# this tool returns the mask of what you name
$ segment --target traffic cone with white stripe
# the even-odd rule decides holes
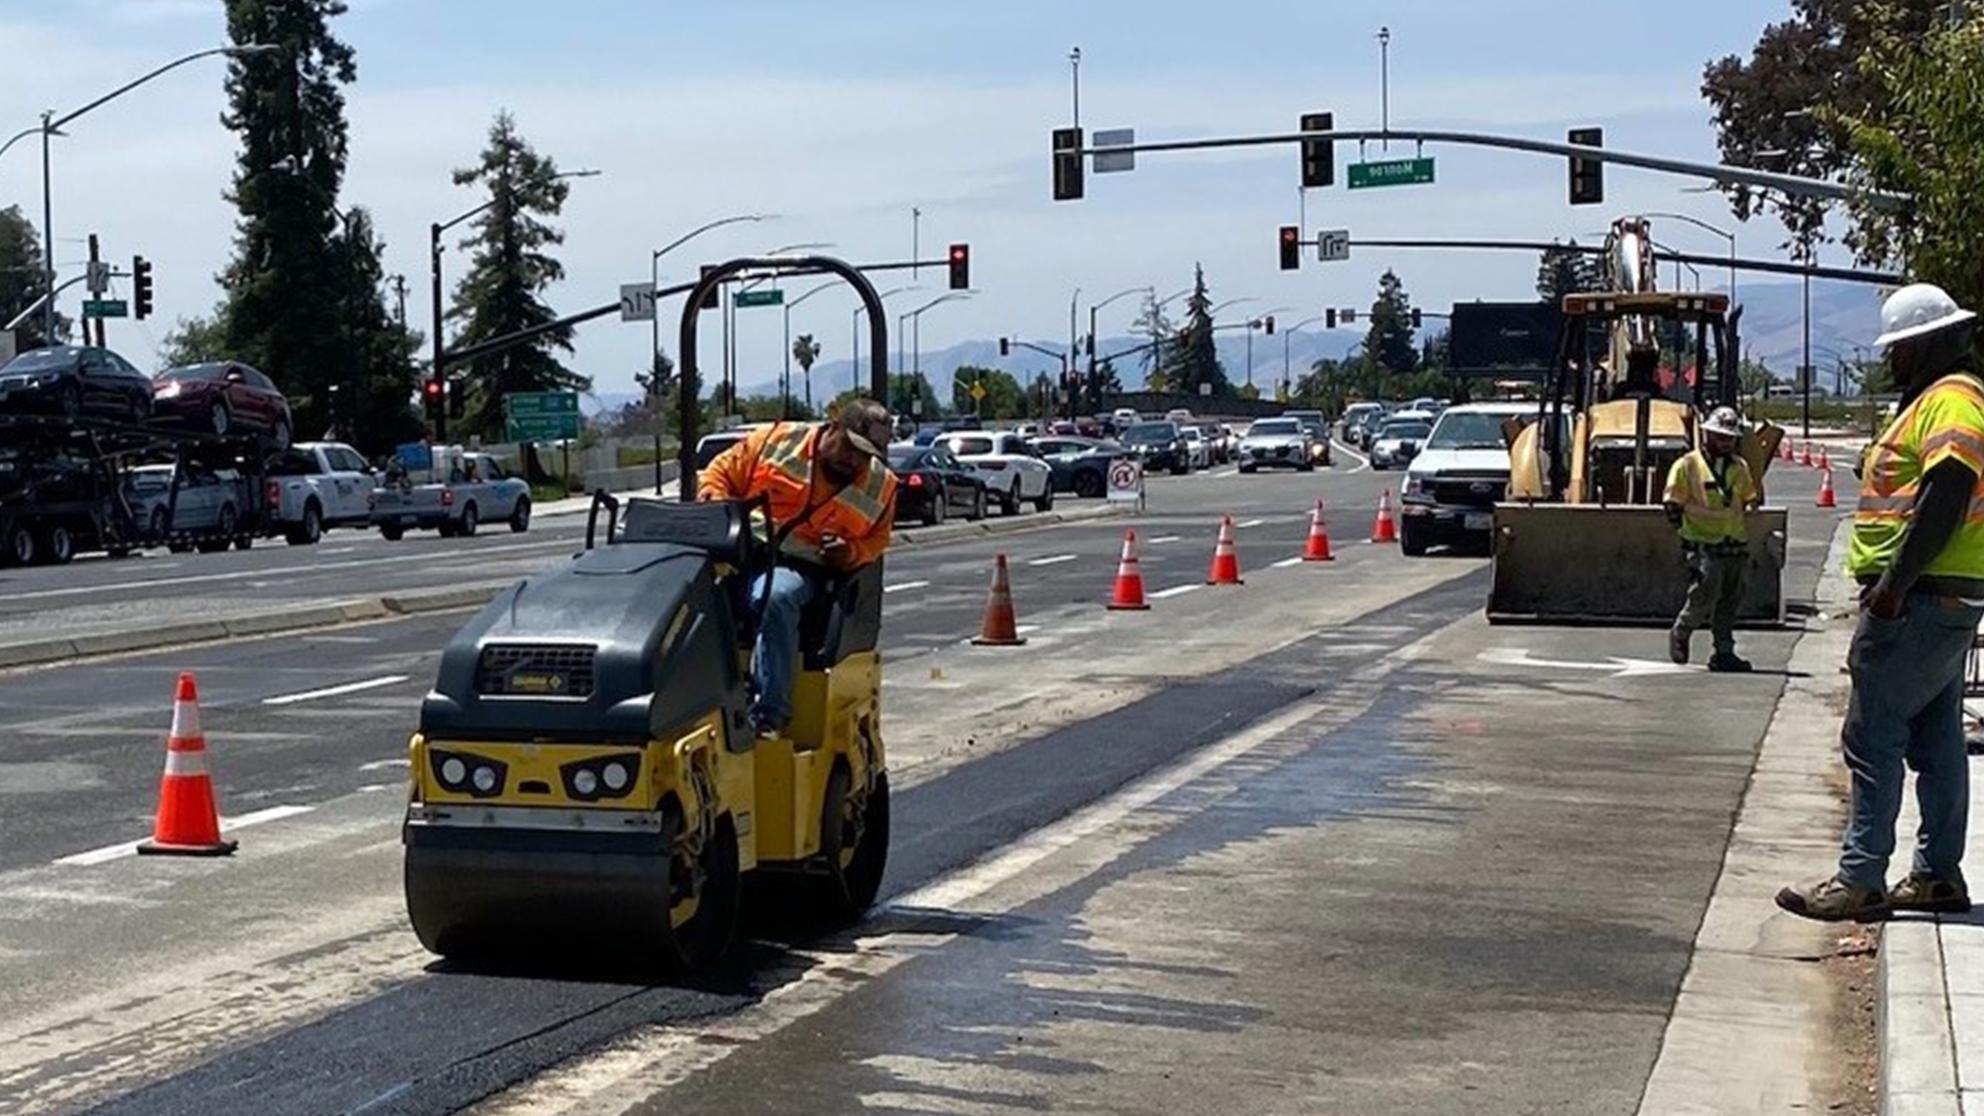
[[[1833,481],[1832,472],[1828,464],[1822,469],[1821,485],[1816,498],[1816,507],[1823,509],[1836,508],[1836,498]]]
[[[1011,593],[1007,557],[1003,552],[995,555],[995,568],[979,635],[972,640],[973,644],[983,646],[1017,646],[1027,641],[1018,634],[1015,609]]]
[[[1127,529],[1125,534],[1122,552],[1109,606],[1109,610],[1147,610],[1149,606],[1146,600],[1143,580],[1140,569],[1136,535],[1134,529]]]
[[[1370,541],[1374,543],[1398,543],[1397,527],[1393,511],[1391,491],[1388,486],[1382,493]]]
[[[1821,445],[1818,467],[1823,471],[1829,474],[1831,470],[1828,450]]]
[[[1232,521],[1230,515],[1222,518],[1214,556],[1210,568],[1206,585],[1243,585],[1237,554]]]
[[[1785,463],[1795,463],[1795,456],[1790,438],[1785,438],[1780,442],[1781,458]]]
[[[1809,468],[1816,464],[1812,455],[1812,444],[1807,440],[1803,446],[1802,454],[1800,460],[1801,466]]]
[[[238,842],[221,839],[215,793],[207,765],[205,743],[199,720],[196,685],[192,672],[182,672],[178,678],[164,772],[152,839],[137,846],[140,854],[215,856],[232,854]]]
[[[1315,504],[1308,536],[1302,558],[1306,562],[1329,561],[1334,559],[1325,523],[1323,502],[1319,499]]]

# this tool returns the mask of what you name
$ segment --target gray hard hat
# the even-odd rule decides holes
[[[1740,438],[1743,432],[1741,420],[1735,409],[1729,406],[1719,406],[1712,411],[1702,426],[1704,432]]]

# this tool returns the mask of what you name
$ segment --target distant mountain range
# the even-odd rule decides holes
[[[1764,362],[1780,380],[1793,381],[1803,352],[1803,294],[1800,282],[1755,282],[1739,283],[1737,300],[1744,310],[1739,329],[1746,355]],[[1811,338],[1813,361],[1822,383],[1841,358],[1856,359],[1855,345],[1870,357],[1878,329],[1880,290],[1866,285],[1819,281],[1811,285]],[[1253,381],[1267,393],[1283,374],[1285,340],[1288,368],[1297,378],[1318,358],[1341,359],[1363,343],[1362,327],[1331,332],[1306,331],[1270,337],[1257,332],[1252,339]],[[998,368],[1027,383],[1038,373],[1058,373],[1059,360],[1015,346],[1011,356],[999,357],[997,339],[977,339],[922,353],[916,362],[941,399],[949,400],[955,369],[966,366]],[[1247,383],[1247,337],[1236,333],[1218,337],[1217,349],[1231,381]],[[815,394],[829,398],[852,382],[850,361],[836,360],[814,366]],[[584,399],[584,411],[591,414],[640,400],[633,392],[604,392]],[[1133,390],[1144,386],[1142,355],[1116,361],[1116,371],[1125,387]],[[740,390],[745,395],[777,395],[778,374],[760,378],[747,372]],[[1144,344],[1145,338],[1116,336],[1103,338],[1099,352],[1104,356]],[[1032,343],[1057,352],[1066,350],[1066,340],[1027,338]]]

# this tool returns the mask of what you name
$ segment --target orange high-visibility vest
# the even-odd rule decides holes
[[[824,426],[799,423],[778,423],[752,434],[717,457],[701,473],[697,495],[704,500],[768,498],[774,520],[780,529],[802,516],[806,518],[788,535],[785,549],[802,557],[814,557],[824,536],[835,535],[849,544],[852,566],[867,565],[882,554],[890,539],[894,510],[896,477],[879,462],[869,461],[858,478],[837,492],[813,464],[817,441]]]

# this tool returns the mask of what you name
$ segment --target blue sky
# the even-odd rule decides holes
[[[1375,125],[1379,109],[1377,27],[1392,28],[1392,123],[1558,137],[1572,124],[1602,124],[1612,146],[1711,159],[1715,145],[1697,88],[1704,59],[1747,49],[1764,23],[1787,16],[1789,0],[1672,0],[1666,4],[1548,2],[1226,3],[1007,0],[998,4],[880,2],[626,3],[615,0],[354,0],[336,31],[357,50],[359,81],[348,90],[353,155],[344,203],[370,206],[389,245],[387,268],[409,278],[408,318],[427,322],[425,227],[480,200],[447,176],[473,159],[493,113],[507,107],[533,142],[566,168],[599,167],[602,177],[575,182],[565,214],[567,280],[547,296],[562,311],[610,301],[621,282],[646,278],[648,251],[707,219],[743,211],[779,212],[780,221],[716,232],[671,259],[678,279],[702,259],[823,240],[851,258],[901,257],[909,247],[911,206],[922,207],[925,254],[954,239],[973,242],[977,299],[944,306],[922,319],[924,348],[1003,333],[1065,339],[1068,301],[1147,284],[1173,291],[1203,262],[1218,297],[1258,297],[1253,308],[1362,304],[1387,266],[1429,307],[1461,299],[1527,297],[1533,257],[1360,251],[1347,263],[1278,272],[1273,231],[1297,217],[1295,152],[1148,157],[1134,174],[1091,178],[1087,201],[1057,205],[1048,198],[1048,132],[1069,116],[1068,47],[1081,45],[1084,124],[1134,127],[1146,138],[1292,129],[1300,112],[1327,108],[1343,126]],[[143,365],[173,320],[211,307],[234,216],[220,196],[232,169],[233,137],[219,126],[221,67],[200,62],[86,118],[55,148],[57,259],[69,265],[92,229],[115,257],[141,251],[157,263],[161,320],[113,325],[111,342]],[[1523,155],[1428,148],[1440,161],[1437,185],[1384,191],[1311,191],[1308,228],[1345,227],[1362,236],[1590,237],[1623,211],[1673,209],[1731,226],[1726,206],[1682,180],[1614,168],[1605,207],[1569,208],[1561,162]],[[223,41],[220,0],[0,0],[0,33],[11,62],[0,74],[0,133],[30,125],[39,109],[71,107],[164,59]],[[581,329],[572,364],[608,391],[626,390],[644,358],[648,329],[607,320]],[[794,312],[794,330],[816,332],[830,361],[846,357],[852,297],[831,291]],[[767,378],[783,353],[776,311],[745,316],[739,350],[747,382]],[[40,212],[39,158],[23,145],[0,158],[0,202]],[[1774,253],[1781,238],[1774,223],[1739,228],[1746,254]],[[1721,241],[1670,222],[1655,235],[1710,253]],[[1104,331],[1123,329],[1135,311],[1128,298],[1105,312]]]

